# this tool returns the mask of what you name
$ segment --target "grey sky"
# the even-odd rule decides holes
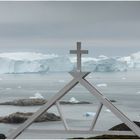
[[[97,1],[89,2],[48,2],[50,1],[42,2],[2,2],[1,0],[0,5],[0,52],[7,51],[31,51],[47,53],[59,53],[63,54],[67,52],[70,48],[74,48],[75,42],[78,41],[82,41],[84,48],[88,48],[90,50],[91,54],[96,56],[100,54],[111,55],[126,55],[140,50],[140,2],[95,2]]]

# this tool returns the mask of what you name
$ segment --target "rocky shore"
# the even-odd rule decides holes
[[[9,105],[22,106],[28,106],[41,105],[45,104],[47,101],[48,100],[39,98],[37,99],[19,99],[11,101],[0,103],[0,105]]]
[[[32,115],[33,115],[33,112],[21,113],[23,112],[15,112],[17,113],[13,113],[7,116],[1,117],[0,118],[0,123],[10,123],[15,124],[22,123],[26,120]],[[53,113],[51,113],[45,112],[45,113],[35,120],[35,122],[39,122],[52,121],[59,121],[61,120],[59,116],[58,116]]]
[[[140,137],[136,136],[124,135],[123,136],[119,135],[100,135],[102,136],[91,137],[86,139],[140,139]],[[123,123],[119,124],[115,126],[108,130],[111,130],[114,131],[112,130],[117,131],[130,131],[130,128],[128,127]],[[134,121],[135,124],[140,127],[140,122]]]
[[[47,101],[46,99],[36,98],[38,99],[19,99],[11,101],[0,103],[0,105],[7,105],[22,106],[32,106],[39,105],[43,105],[48,102]],[[60,104],[92,104],[90,102],[84,101],[75,102],[65,101],[60,101]]]

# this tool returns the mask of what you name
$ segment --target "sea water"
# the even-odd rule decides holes
[[[122,72],[94,73],[90,73],[86,78],[89,82],[93,84],[101,93],[109,99],[116,100],[112,103],[117,107],[132,120],[140,121],[140,71],[130,71],[128,72]],[[64,72],[58,73],[36,74],[6,74],[0,75],[0,102],[10,101],[16,99],[20,99],[33,97],[36,93],[39,94],[46,99],[49,100],[73,78],[69,73]],[[93,103],[89,105],[75,105],[74,107],[70,105],[63,105],[63,108],[70,126],[75,127],[84,127],[84,126],[88,127],[88,124],[90,124],[94,116],[88,116],[83,115],[87,112],[96,112],[98,105],[98,100],[83,87],[79,84],[71,90],[68,94],[64,96],[61,100],[69,101],[72,96],[79,101],[87,101]],[[98,124],[97,129],[108,129],[114,125],[120,122],[112,115],[111,111],[106,108],[103,108],[102,115],[99,119],[99,123]],[[8,115],[8,114],[19,111],[24,112],[34,112],[41,107],[39,106],[25,107],[0,105],[0,116]],[[1,133],[8,134],[13,126],[16,127],[19,125],[5,124],[1,123],[0,126]],[[44,123],[33,124],[37,127],[42,126],[45,128],[54,128],[52,127],[59,128],[59,123],[50,123],[49,121],[49,125],[43,125]],[[56,110],[52,108],[52,112],[56,112]],[[84,123],[80,122],[84,119]],[[76,126],[76,121],[79,121]]]

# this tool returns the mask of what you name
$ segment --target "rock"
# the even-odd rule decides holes
[[[136,136],[126,135],[121,136],[123,135],[100,135],[102,136],[98,136],[87,138],[90,139],[140,139],[140,137]],[[114,131],[112,130],[116,131],[114,130],[119,131],[130,131],[130,128],[128,127],[123,123],[119,124],[115,126],[108,130],[110,130]],[[140,122],[138,122],[134,121],[135,124],[140,127]]]
[[[2,103],[0,103],[0,105],[9,105],[22,106],[29,106],[38,105],[42,105],[46,103],[47,101],[47,100],[39,98],[37,99],[20,99],[6,102]]]
[[[101,135],[103,136],[98,136],[87,138],[88,139],[140,139],[140,137],[136,136],[126,135]]]
[[[23,106],[31,106],[38,105],[42,105],[48,102],[46,101],[48,100],[39,98],[37,99],[20,99],[6,102],[0,103],[0,105],[8,105]],[[60,104],[92,104],[89,102],[84,101],[74,102],[64,101],[60,101]]]
[[[9,115],[4,117],[0,117],[0,123],[11,123],[15,124],[22,123],[26,120],[32,115],[34,114],[31,112],[24,113],[20,112],[15,112],[17,113],[13,113]],[[45,113],[35,120],[35,122],[39,122],[52,121],[60,121],[61,120],[59,116],[58,116],[53,113],[51,113],[45,112]]]
[[[109,100],[112,102],[116,102],[118,101],[111,99],[113,100]]]
[[[0,134],[0,139],[6,139],[6,136],[4,134]]]
[[[123,123],[119,124],[115,126],[108,130],[113,130],[126,131],[130,131],[130,128]],[[140,127],[140,122],[138,122],[134,121],[135,124]]]

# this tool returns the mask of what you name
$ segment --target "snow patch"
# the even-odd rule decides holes
[[[38,92],[34,94],[35,95],[28,98],[32,99],[44,99],[44,97]]]
[[[74,103],[78,103],[79,102],[75,97],[71,97],[69,101],[69,102]]]

